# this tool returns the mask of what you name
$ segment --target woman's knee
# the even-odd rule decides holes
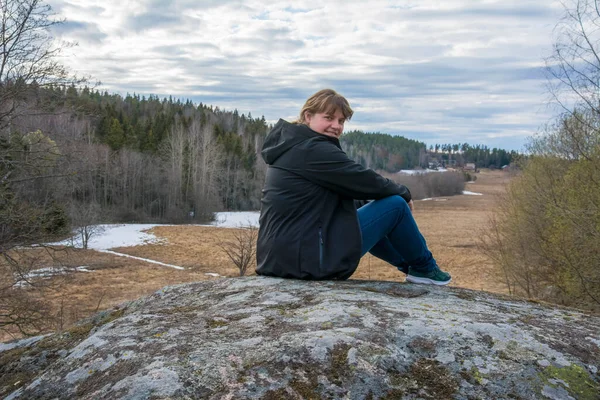
[[[384,209],[389,211],[391,210],[395,210],[399,211],[400,216],[404,215],[405,213],[410,211],[407,203],[400,195],[394,195],[378,200],[372,203],[378,203],[385,208]]]
[[[398,195],[394,195],[387,198],[388,199],[392,202],[393,206],[399,209],[404,212],[410,210],[408,204],[405,199]]]

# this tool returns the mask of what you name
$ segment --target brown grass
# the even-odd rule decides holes
[[[467,184],[465,190],[483,194],[483,196],[463,195],[442,198],[426,201],[416,201],[414,215],[419,227],[427,241],[428,245],[441,268],[450,272],[454,279],[450,285],[479,290],[501,293],[508,293],[494,266],[478,251],[477,246],[481,230],[485,229],[490,213],[496,207],[497,195],[503,192],[509,175],[501,171],[482,171],[475,182]],[[404,276],[388,264],[368,254],[362,260],[353,278],[364,279],[403,281]]]
[[[124,257],[88,250],[81,250],[58,254],[57,259],[64,265],[78,266],[84,265],[95,271],[90,273],[80,272],[69,275],[56,290],[47,294],[47,298],[64,328],[95,312],[151,293],[167,285],[186,282],[219,279],[205,274],[214,273],[224,276],[238,276],[239,272],[216,243],[232,236],[232,229],[182,225],[154,227],[151,231],[156,236],[167,239],[168,244],[151,244],[133,247],[113,249],[118,252],[185,267],[184,271]],[[501,293],[507,293],[493,266],[477,249],[477,240],[480,232],[485,226],[490,211],[494,209],[497,194],[501,192],[508,179],[505,173],[498,171],[482,171],[475,183],[467,184],[466,190],[483,193],[484,196],[455,196],[433,201],[416,201],[415,218],[440,266],[452,274],[454,286]],[[388,264],[368,254],[363,259],[352,279],[404,281],[403,275]],[[48,266],[57,262],[48,257]],[[0,335],[0,340],[7,340],[11,337]]]

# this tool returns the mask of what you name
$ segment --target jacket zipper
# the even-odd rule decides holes
[[[324,250],[324,243],[322,235],[322,229],[323,228],[319,227],[319,268],[321,271],[323,266]]]

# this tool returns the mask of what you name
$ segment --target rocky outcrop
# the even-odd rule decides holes
[[[171,286],[122,307],[96,315],[67,332],[0,345],[0,394],[9,399],[156,399],[163,398],[192,399],[400,399],[600,399],[600,318],[569,309],[551,307],[474,291],[385,282],[352,281],[310,282],[253,277]]]

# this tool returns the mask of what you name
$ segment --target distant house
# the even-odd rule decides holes
[[[438,169],[441,165],[438,159],[436,158],[431,158],[429,162],[428,163],[428,168],[431,169]]]
[[[513,172],[518,170],[519,169],[517,165],[514,163],[510,163],[512,164],[505,165],[501,167],[502,170],[506,172]]]

